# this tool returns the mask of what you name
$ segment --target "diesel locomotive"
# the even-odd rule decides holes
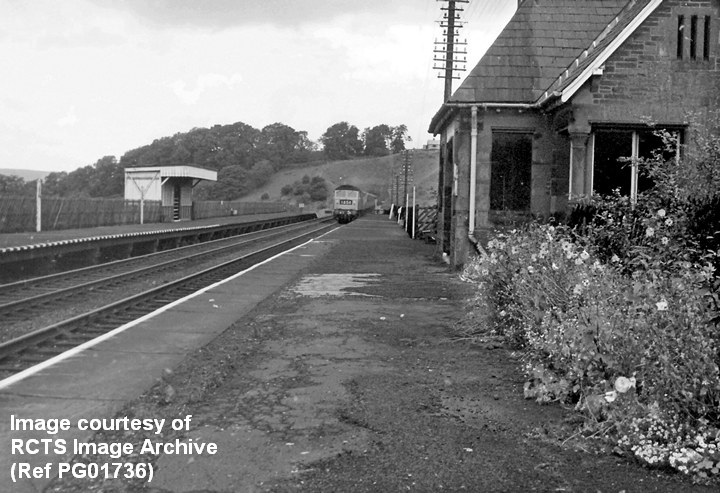
[[[356,187],[351,185],[341,185],[334,190],[333,217],[340,223],[347,223],[357,218],[364,211],[366,194]]]

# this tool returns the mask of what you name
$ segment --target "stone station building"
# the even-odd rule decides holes
[[[617,188],[634,199],[648,184],[635,165],[619,162],[620,157],[646,157],[662,143],[655,131],[665,129],[680,143],[690,145],[689,134],[708,125],[720,101],[720,0],[524,0],[504,30],[463,82],[433,117],[428,131],[441,137],[438,233],[441,250],[450,255],[452,265],[461,266],[473,251],[473,243],[483,242],[492,229],[536,217],[566,214],[578,199]]]

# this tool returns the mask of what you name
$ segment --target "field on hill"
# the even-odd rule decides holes
[[[281,188],[299,181],[306,175],[311,178],[316,176],[325,178],[331,198],[326,203],[306,204],[306,208],[323,209],[331,204],[332,191],[339,185],[348,184],[378,196],[378,202],[388,206],[392,201],[390,195],[391,185],[396,175],[400,175],[400,196],[404,187],[404,177],[402,173],[403,153],[388,156],[327,162],[310,166],[284,170],[275,174],[267,184],[242,197],[242,201],[260,201],[262,196],[267,192],[270,201],[287,200],[295,202],[297,197],[282,197]],[[412,150],[411,178],[408,182],[408,191],[412,197],[412,186],[416,186],[416,200],[419,205],[435,205],[438,175],[438,150]]]
[[[0,174],[8,176],[17,176],[21,178],[26,181],[30,181],[35,180],[39,178],[43,178],[50,173],[49,172],[43,171],[28,170],[5,168],[0,168]]]

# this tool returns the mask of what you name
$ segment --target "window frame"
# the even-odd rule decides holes
[[[713,19],[717,15],[714,9],[706,7],[685,7],[673,8],[674,31],[672,43],[675,49],[675,57],[677,61],[693,63],[704,62],[709,62],[711,58],[715,56],[717,32]]]
[[[535,129],[529,128],[521,128],[493,127],[491,131],[490,164],[490,180],[488,193],[489,195],[489,210],[494,211],[510,211],[524,213],[528,212],[532,210],[532,195],[533,163],[534,141]],[[529,148],[527,149],[528,153],[529,161],[522,164],[528,168],[526,169],[528,182],[526,186],[527,197],[525,197],[527,204],[520,208],[510,208],[506,207],[500,208],[493,208],[493,170],[496,161],[492,159],[495,145],[495,137],[501,135],[505,136],[514,135],[528,139]]]
[[[679,164],[682,152],[683,139],[685,128],[680,126],[673,125],[669,126],[658,125],[653,128],[641,128],[637,127],[615,126],[601,125],[603,126],[594,126],[588,138],[588,164],[590,171],[589,183],[591,195],[595,195],[595,140],[597,132],[608,131],[628,131],[632,132],[631,143],[631,155],[626,157],[630,159],[631,168],[630,185],[630,198],[632,203],[637,203],[638,194],[639,172],[638,161],[640,157],[640,145],[641,133],[645,132],[666,131],[675,133],[676,147],[674,159]]]

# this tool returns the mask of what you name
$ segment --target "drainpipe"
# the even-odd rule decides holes
[[[473,244],[476,244],[473,234],[475,229],[476,187],[477,163],[477,145],[478,131],[477,129],[478,119],[477,115],[478,109],[474,104],[471,108],[471,132],[470,155],[470,181],[469,204],[469,220],[468,237]]]

